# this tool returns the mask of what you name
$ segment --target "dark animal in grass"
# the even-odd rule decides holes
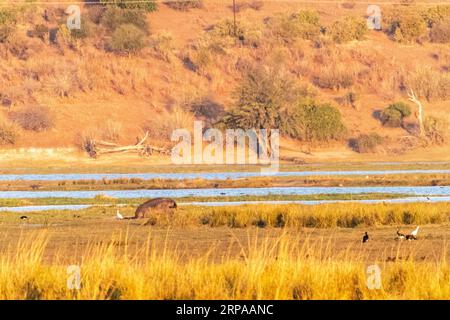
[[[117,217],[119,219],[141,219],[146,218],[151,219],[152,224],[156,223],[156,219],[161,213],[169,217],[173,215],[173,210],[177,208],[177,204],[173,199],[167,198],[157,198],[146,201],[142,204],[136,209],[134,217],[123,217],[118,212]]]
[[[27,220],[28,218],[28,217],[24,215],[25,216],[21,216],[20,219],[23,220]]]
[[[369,241],[369,236],[367,232],[366,231],[363,237],[362,242],[363,243],[365,243]]]
[[[401,233],[399,229],[397,229],[397,235],[396,240],[402,240],[406,239],[406,238],[405,234]]]

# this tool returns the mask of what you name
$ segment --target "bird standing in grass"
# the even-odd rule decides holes
[[[415,230],[413,230],[410,234],[406,235],[406,239],[409,240],[417,240],[417,236],[420,226],[417,226]]]
[[[362,242],[363,243],[365,243],[369,241],[369,236],[367,232],[366,231],[363,237]]]
[[[116,212],[116,219],[121,220],[125,219],[124,218],[123,216],[119,211],[118,209]]]

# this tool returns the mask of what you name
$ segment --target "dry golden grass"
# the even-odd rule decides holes
[[[49,237],[48,233],[37,233],[32,236],[24,237],[16,247],[2,252],[0,258],[0,299],[7,299],[448,299],[450,295],[450,268],[445,258],[429,262],[416,262],[412,259],[394,262],[366,261],[364,255],[352,255],[345,251],[333,252],[331,243],[325,241],[307,242],[297,247],[284,234],[273,241],[263,238],[256,238],[246,243],[241,243],[241,257],[225,257],[221,262],[213,262],[210,258],[213,247],[201,257],[183,261],[178,258],[177,249],[168,247],[157,250],[153,240],[147,240],[132,254],[128,253],[127,235],[113,237],[109,243],[93,244],[82,253],[82,259],[73,262],[81,268],[81,290],[68,289],[67,282],[71,274],[67,273],[67,264],[61,263],[61,255],[56,254],[50,262],[44,263],[42,259]],[[381,289],[369,290],[367,286],[368,277],[367,266],[377,264],[381,270]]]

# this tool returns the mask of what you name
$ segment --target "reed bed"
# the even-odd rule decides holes
[[[360,226],[395,225],[417,225],[445,223],[450,221],[450,207],[448,203],[416,203],[388,204],[384,203],[374,204],[362,204],[356,203],[338,203],[314,205],[248,205],[224,207],[181,207],[173,217],[165,216],[157,217],[154,223],[161,225],[185,226],[190,225],[226,226],[234,228],[243,228],[251,226],[264,227],[289,227],[298,228],[302,227],[317,228],[330,228],[334,227],[353,228]],[[132,213],[133,208],[129,208],[128,212]]]
[[[175,248],[164,247],[156,251],[155,240],[150,237],[132,254],[128,253],[127,235],[112,237],[111,241],[100,245],[92,243],[83,253],[81,259],[72,262],[80,267],[80,289],[72,289],[66,285],[70,276],[67,271],[67,263],[61,262],[69,257],[55,254],[52,261],[44,263],[42,259],[50,234],[41,232],[22,238],[15,247],[0,253],[0,299],[7,299],[448,299],[450,295],[450,267],[444,257],[432,262],[417,262],[412,259],[393,262],[367,261],[364,254],[352,255],[347,251],[335,252],[331,243],[326,241],[306,242],[300,246],[294,245],[294,241],[282,234],[278,239],[256,238],[240,245],[242,249],[240,257],[229,256],[218,262],[209,258],[213,248],[201,257],[183,261],[179,259],[179,251]],[[376,263],[381,271],[381,286],[377,289],[369,289],[367,285],[368,278],[367,267]]]

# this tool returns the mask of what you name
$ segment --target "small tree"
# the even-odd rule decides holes
[[[312,100],[300,100],[293,109],[289,110],[289,114],[284,124],[284,132],[295,138],[308,142],[321,141],[338,140],[344,137],[347,131],[342,119],[340,112],[337,108],[329,104],[320,104]]]
[[[403,102],[397,102],[389,106],[382,112],[381,117],[381,121],[384,126],[391,127],[401,127],[403,124],[403,119],[411,115],[411,111],[410,106]]]

